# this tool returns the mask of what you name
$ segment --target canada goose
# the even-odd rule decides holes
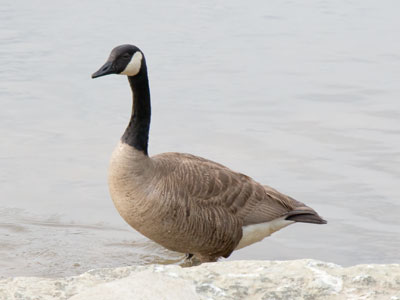
[[[127,223],[145,236],[168,249],[195,256],[202,262],[213,262],[222,256],[226,258],[235,250],[259,241],[280,229],[295,222],[322,224],[326,223],[312,208],[267,186],[259,184],[248,176],[235,172],[220,164],[194,155],[179,153],[164,153],[152,157],[148,156],[148,138],[151,110],[149,84],[145,57],[140,49],[132,45],[120,45],[113,49],[107,61],[91,78],[95,78],[110,74],[120,74],[127,75],[133,95],[133,107],[130,121],[118,145],[112,155],[109,172],[109,188],[112,199],[118,211]]]

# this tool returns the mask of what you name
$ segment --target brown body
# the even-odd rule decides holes
[[[324,223],[315,211],[301,203],[270,188],[259,184],[247,176],[233,171],[217,163],[188,154],[174,153],[166,153],[150,157],[124,143],[119,143],[112,156],[109,175],[109,184],[111,196],[117,209],[126,222],[142,234],[169,249],[178,252],[195,254],[202,261],[214,261],[220,256],[228,257],[241,241],[243,226],[265,223],[284,217],[293,217],[285,225],[275,229],[274,231],[291,223],[301,216],[308,222]]]

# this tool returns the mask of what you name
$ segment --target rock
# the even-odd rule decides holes
[[[141,271],[131,274],[130,276],[122,279],[119,279],[90,288],[68,299],[71,300],[85,300],[89,299],[104,300],[114,299],[123,300],[127,300],[138,299],[140,294],[140,299],[146,300],[161,299],[169,300],[184,299],[191,299],[195,300],[200,299],[196,292],[196,288],[194,284],[183,279],[167,276],[161,273],[157,273],[146,271]]]
[[[113,269],[102,269],[89,271],[79,276],[60,278],[49,278],[19,277],[0,280],[0,300],[24,299],[28,300],[55,299],[85,300],[166,299],[176,300],[183,299],[293,299],[381,299],[400,300],[400,264],[384,265],[361,265],[345,268],[334,264],[311,260],[295,260],[293,261],[233,261],[203,264],[197,267],[185,268],[175,265],[155,265],[126,267]]]

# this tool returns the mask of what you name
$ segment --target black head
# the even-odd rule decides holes
[[[102,76],[112,74],[120,74],[129,76],[133,76],[137,75],[145,64],[143,55],[141,51],[138,47],[131,45],[125,44],[127,45],[121,45],[116,47],[112,50],[110,55],[106,63],[96,72],[92,74],[92,78],[96,78]]]

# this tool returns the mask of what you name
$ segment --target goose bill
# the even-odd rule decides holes
[[[91,78],[95,78],[111,74],[115,73],[112,62],[108,61],[110,62],[106,62],[99,70],[92,74]]]

